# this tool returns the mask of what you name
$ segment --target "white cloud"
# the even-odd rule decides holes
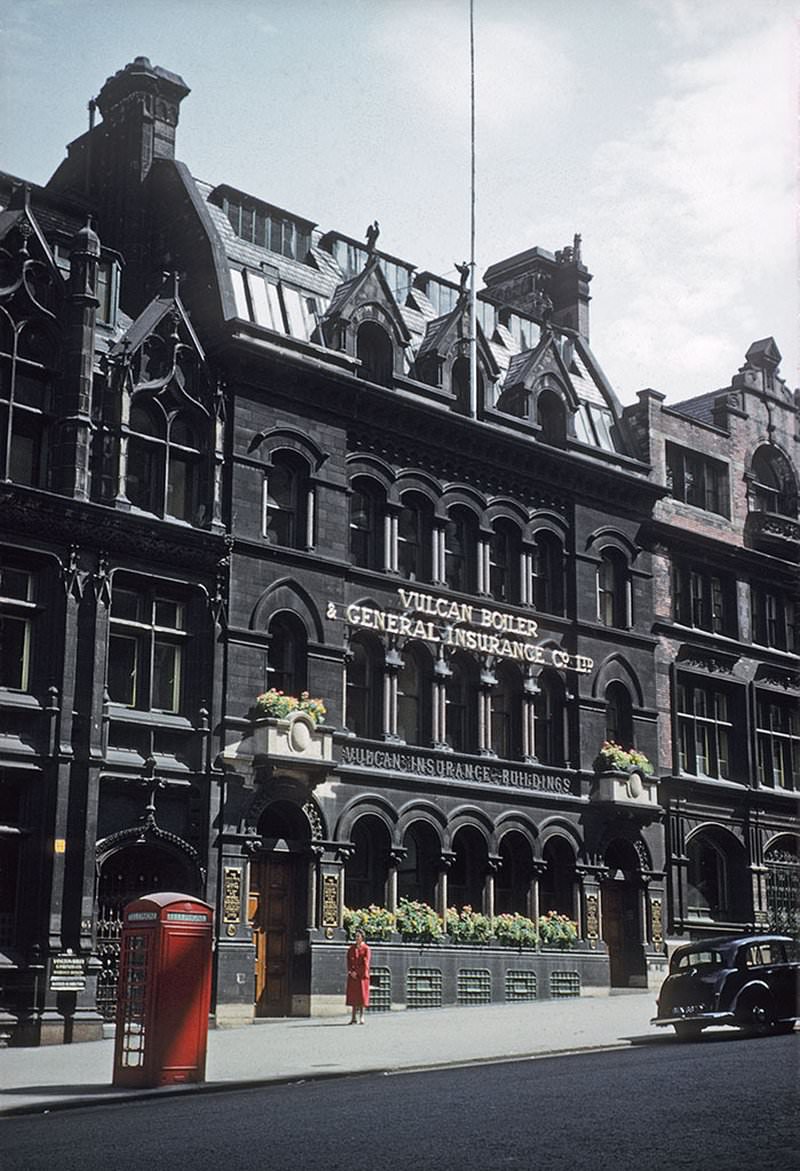
[[[796,267],[794,236],[796,171],[794,55],[797,49],[784,18],[747,30],[668,69],[668,92],[655,103],[638,132],[628,140],[605,143],[593,158],[591,262],[604,276],[605,343],[610,342],[614,365],[639,375],[639,386],[665,376],[673,383],[689,382],[687,394],[713,388],[728,376],[732,353],[740,357],[753,338],[739,334],[780,289],[784,296]],[[785,304],[775,307],[773,333],[789,322]],[[696,6],[677,4],[673,8],[694,11]],[[795,341],[784,337],[782,349]]]

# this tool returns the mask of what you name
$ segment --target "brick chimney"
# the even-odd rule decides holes
[[[550,320],[555,324],[572,329],[589,341],[589,286],[592,276],[581,260],[581,237],[576,234],[572,244],[552,254],[536,246],[490,266],[484,275],[485,290],[497,304],[527,314],[544,323]]]

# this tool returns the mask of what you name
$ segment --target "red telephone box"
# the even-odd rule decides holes
[[[211,983],[211,961],[213,930],[213,908],[207,904],[182,893],[154,893],[132,901],[125,907],[121,938],[120,974],[117,1004],[113,1085],[128,1087],[152,1087],[169,1084],[204,1081]]]

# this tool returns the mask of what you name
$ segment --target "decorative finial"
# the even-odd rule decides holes
[[[455,263],[455,268],[460,277],[460,292],[464,292],[466,290],[470,273],[470,267],[469,262],[465,260],[460,264]]]

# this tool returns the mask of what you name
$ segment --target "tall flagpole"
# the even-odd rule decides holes
[[[469,263],[470,277],[469,320],[469,413],[472,418],[477,418],[478,409],[477,349],[476,269],[475,256],[476,223],[475,208],[476,167],[475,160],[475,49],[474,26],[474,0],[470,0],[470,259]]]

